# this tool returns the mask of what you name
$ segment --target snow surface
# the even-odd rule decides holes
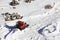
[[[30,3],[25,3],[24,0],[20,0],[19,3],[20,4],[16,6],[16,9],[12,9],[14,8],[8,4],[13,0],[0,0],[0,36],[0,40],[60,40],[60,0],[35,0]],[[6,12],[13,13],[13,12],[17,12],[24,17],[22,18],[24,19],[20,19],[11,21],[6,21],[4,20],[4,16],[2,15],[1,14]],[[13,29],[15,28],[11,29],[10,29],[6,27],[5,28],[5,24],[6,24],[10,26],[14,26],[18,20],[24,21],[25,22],[29,24],[29,27],[23,30],[22,31],[18,29]],[[49,4],[53,6],[54,7],[50,9],[46,9],[44,8],[45,6],[46,5]],[[50,30],[50,34],[49,32]],[[49,30],[46,30],[47,29]]]

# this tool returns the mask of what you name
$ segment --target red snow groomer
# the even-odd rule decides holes
[[[21,30],[22,30],[29,26],[29,25],[21,21],[18,21],[16,25],[16,28],[20,29]]]

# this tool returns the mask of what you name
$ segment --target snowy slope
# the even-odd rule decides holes
[[[60,26],[60,3],[59,3],[60,1],[59,0],[35,0],[35,1],[33,1],[31,3],[25,3],[24,0],[19,1],[20,4],[16,6],[16,9],[13,9],[13,7],[8,4],[13,0],[0,0],[0,40],[59,40],[60,39],[60,27],[59,26]],[[4,20],[4,16],[3,15],[1,15],[2,13],[8,12],[12,14],[13,12],[18,12],[21,15],[23,16],[23,19],[13,20],[13,21],[6,21]],[[13,29],[12,31],[10,32],[11,29],[9,29],[5,27],[5,24],[9,25],[9,26],[14,26],[18,20],[20,20],[23,21],[29,24],[29,27],[21,31],[21,30],[18,29]],[[52,9],[45,9],[44,7],[45,7],[45,5],[49,4],[52,5],[53,7]],[[46,30],[46,29],[49,29],[49,30]],[[55,26],[53,27],[53,26]],[[56,27],[54,28],[54,27]],[[50,33],[49,32],[50,31]],[[10,32],[10,33],[9,33]]]

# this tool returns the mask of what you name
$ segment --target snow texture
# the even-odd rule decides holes
[[[13,7],[10,5],[8,4],[13,0],[0,0],[0,40],[60,40],[60,0],[35,0],[30,2],[32,3],[25,3],[24,0],[20,0],[20,1],[17,0],[19,3],[20,4],[15,6],[16,8],[17,9],[13,9],[14,5]],[[5,21],[4,16],[3,17],[2,13],[5,13],[8,12],[12,14],[12,13],[16,12],[24,17],[21,19],[19,19],[11,21]],[[15,25],[18,20],[26,22],[28,24],[29,24],[28,28],[23,29],[25,30],[20,30],[15,27]],[[49,5],[48,4],[52,6],[52,8],[50,9],[45,9],[45,5]]]

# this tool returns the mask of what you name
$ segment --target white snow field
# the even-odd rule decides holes
[[[30,2],[32,3],[25,3],[24,0],[20,0],[19,3],[20,4],[15,6],[16,8],[17,9],[12,9],[14,8],[10,5],[8,4],[13,0],[0,0],[0,40],[60,40],[60,0],[35,0]],[[5,13],[8,12],[12,14],[14,12],[16,12],[23,16],[23,18],[21,19],[10,21],[5,21],[4,16],[3,17],[2,13]],[[23,21],[29,24],[29,26],[21,31],[22,30],[16,29],[12,29],[12,31],[10,31],[11,29],[5,27],[5,23],[6,24],[10,26],[14,26],[18,20],[19,20]],[[45,9],[45,5],[48,5],[49,4],[53,7],[50,9]],[[19,0],[17,0],[17,1],[18,1]]]

